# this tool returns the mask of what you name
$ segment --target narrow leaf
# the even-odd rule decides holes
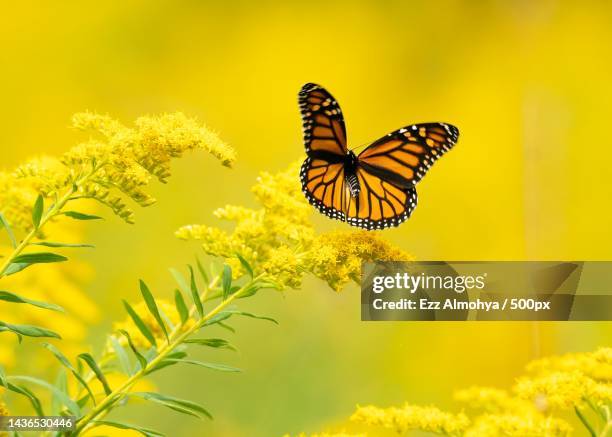
[[[180,412],[202,418],[205,416],[212,420],[212,415],[203,407],[195,402],[153,392],[135,392],[130,395],[135,396],[158,403]]]
[[[185,324],[189,318],[189,313],[182,294],[177,288],[175,291],[175,305],[181,319],[181,324]]]
[[[120,343],[115,336],[110,336],[110,340],[116,356],[119,362],[121,368],[124,373],[128,375],[132,374],[130,361],[126,351]]]
[[[95,405],[95,398],[90,388],[85,380],[73,366],[64,354],[53,345],[47,343],[43,343],[43,347],[44,347],[51,351],[64,367],[68,369],[74,376],[82,386],[86,389]]]
[[[61,255],[49,252],[37,252],[33,253],[22,254],[17,256],[11,261],[14,263],[26,263],[30,264],[41,263],[51,263],[67,261],[66,257]]]
[[[5,228],[12,246],[13,248],[17,247],[17,242],[16,240],[10,224],[8,221],[0,211],[0,227],[4,227]]]
[[[61,401],[64,406],[66,406],[73,415],[79,417],[80,415],[80,409],[76,403],[70,397],[53,385],[44,380],[28,376],[9,376],[8,379],[11,380],[15,380],[27,382],[38,385],[48,390]]]
[[[242,311],[236,310],[226,310],[225,313],[240,315],[252,318],[270,321],[278,325],[279,323],[278,321],[270,317],[258,315]]]
[[[59,248],[93,248],[96,246],[89,244],[76,244],[70,243],[54,242],[44,241],[41,241],[37,242],[30,243],[31,245],[35,245],[48,247]]]
[[[165,325],[163,321],[156,303],[155,299],[144,281],[140,280],[139,284],[140,286],[141,293],[148,308],[150,312],[153,316],[162,330],[168,342],[169,342],[168,333]]]
[[[236,348],[227,341],[223,339],[217,338],[206,338],[208,339],[200,338],[195,338],[191,339],[187,339],[183,342],[189,344],[195,344],[215,348],[221,348],[228,349],[236,351]]]
[[[167,361],[195,365],[206,368],[220,371],[229,372],[242,372],[242,370],[238,368],[233,367],[222,364],[202,362],[200,361],[188,359],[167,359],[163,361]]]
[[[160,362],[148,371],[147,370],[147,374],[149,374],[160,370],[168,366],[178,364],[175,362],[170,362],[172,361],[167,362],[163,360]],[[179,359],[187,357],[186,353],[182,351],[177,351],[167,355],[165,359]]]
[[[200,318],[202,318],[204,314],[203,306],[200,298],[200,294],[196,283],[193,268],[189,265],[190,275],[190,285],[192,297]]]
[[[223,300],[225,300],[229,297],[231,293],[232,277],[232,271],[230,266],[226,264],[225,264],[223,269],[222,280],[223,296]]]
[[[13,384],[8,381],[3,368],[0,365],[0,386],[5,387],[6,389],[19,394],[28,398],[32,406],[35,411],[39,416],[43,416],[44,412],[40,400],[26,387]]]
[[[97,220],[102,219],[104,218],[98,216],[87,214],[82,213],[74,211],[65,211],[63,214],[71,218],[78,220]]]
[[[190,288],[182,274],[177,270],[172,268],[168,269],[177,283],[181,291],[188,295],[190,294]]]
[[[126,423],[113,421],[103,420],[96,420],[92,422],[97,426],[107,426],[119,429],[129,430],[133,430],[138,432],[146,437],[164,437],[165,435],[159,432],[149,429]]]
[[[210,283],[209,275],[208,275],[199,258],[199,257],[196,256],[196,264],[203,281],[204,281],[205,287],[207,287]]]
[[[39,228],[43,212],[44,205],[44,201],[43,196],[39,194],[36,199],[32,212],[32,217],[34,228],[37,229]]]
[[[205,326],[214,324],[219,323],[231,317],[233,313],[229,313],[228,311],[224,311],[215,315],[206,321],[202,326]]]
[[[145,357],[141,354],[133,343],[131,338],[128,332],[122,329],[118,331],[125,336],[132,351],[136,357],[142,369],[146,368],[147,364],[147,361]]]
[[[29,299],[7,291],[0,291],[0,300],[9,302],[18,303],[23,303],[35,306],[36,307],[57,311],[64,312],[63,308],[55,304]]]
[[[248,274],[249,275],[251,279],[255,276],[254,275],[252,268],[248,262],[240,253],[235,253],[238,258],[242,266]]]
[[[106,395],[109,395],[112,391],[104,374],[99,367],[92,355],[88,353],[83,353],[78,355],[78,358],[84,361],[89,367],[95,375],[100,382],[103,388]]]
[[[0,327],[6,328],[6,330],[11,331],[17,334],[26,336],[31,337],[38,337],[61,338],[59,334],[41,327],[30,325],[20,325],[10,324],[6,322],[0,321]]]
[[[134,310],[127,301],[123,300],[124,307],[135,324],[144,337],[149,341],[152,346],[157,347],[156,341],[154,336],[150,330],[143,321],[140,317]]]

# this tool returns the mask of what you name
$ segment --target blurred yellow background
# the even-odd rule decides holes
[[[172,281],[166,268],[191,262],[198,247],[174,239],[173,231],[187,223],[217,224],[210,211],[227,203],[254,206],[249,189],[260,170],[277,171],[304,154],[296,95],[303,82],[318,82],[332,91],[344,109],[350,144],[359,146],[403,125],[423,121],[445,121],[460,127],[460,142],[419,185],[419,205],[409,222],[384,236],[422,260],[610,260],[612,197],[609,166],[612,150],[609,136],[612,62],[607,54],[612,40],[612,6],[605,2],[396,1],[222,2],[192,1],[29,2],[6,3],[0,16],[2,104],[0,108],[2,168],[9,169],[35,154],[60,154],[84,136],[67,128],[72,113],[85,110],[107,113],[127,123],[142,114],[182,111],[207,123],[239,151],[239,159],[233,171],[220,167],[207,156],[195,155],[178,162],[168,186],[156,186],[157,205],[137,212],[137,225],[128,227],[114,217],[86,227],[85,240],[98,246],[94,251],[75,252],[73,258],[90,263],[96,272],[84,290],[100,306],[101,322],[90,330],[91,343],[100,345],[113,321],[124,318],[119,298],[136,299],[138,278],[144,278],[159,295],[170,296]],[[281,327],[250,320],[241,321],[232,341],[241,353],[217,352],[218,358],[247,369],[241,376],[221,374],[188,368],[161,373],[157,383],[166,393],[200,401],[214,413],[216,421],[201,423],[152,405],[136,405],[115,415],[174,435],[269,436],[323,429],[341,424],[358,403],[384,406],[405,401],[449,406],[453,389],[479,384],[509,387],[528,360],[547,354],[588,350],[610,342],[612,327],[607,323],[363,323],[359,319],[359,295],[356,285],[338,295],[313,279],[299,292],[265,294],[247,304],[249,309],[278,318]],[[320,230],[345,226],[318,216]]]

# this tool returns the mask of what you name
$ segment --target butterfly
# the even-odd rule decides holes
[[[340,106],[331,94],[321,86],[308,82],[300,90],[298,100],[303,123],[304,141],[307,157],[301,168],[300,177],[303,192],[310,203],[327,216],[346,222],[350,225],[371,230],[397,226],[409,218],[417,203],[416,183],[421,180],[432,164],[456,144],[459,133],[457,127],[444,123],[426,123],[410,125],[397,130],[373,142],[357,155],[347,147],[347,138],[345,124]]]

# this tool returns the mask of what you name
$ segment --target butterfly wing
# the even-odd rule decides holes
[[[298,96],[298,100],[303,122],[304,142],[308,156],[331,160],[343,159],[348,151],[347,147],[346,130],[341,110],[337,102],[329,92],[319,85],[308,83],[302,87]]]
[[[346,143],[346,130],[341,110],[337,102],[329,92],[319,85],[308,83],[299,92],[298,99],[303,122],[304,142],[308,157],[302,165],[300,176],[303,191],[309,202],[323,213],[330,217],[344,221],[347,198],[344,163],[348,151]]]
[[[409,188],[413,186],[422,178],[433,163],[445,153],[452,148],[457,141],[459,133],[458,129],[451,125],[443,123],[424,123],[407,126],[393,132],[371,144],[358,155],[359,167],[369,173],[379,177],[400,187]]]

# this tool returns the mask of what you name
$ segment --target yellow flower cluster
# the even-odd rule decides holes
[[[450,435],[462,435],[471,423],[466,415],[462,413],[456,414],[449,413],[432,406],[419,406],[406,404],[402,407],[381,408],[373,406],[358,407],[356,411],[351,418],[352,421],[369,425],[381,426],[381,427],[394,430],[398,433],[404,433],[410,430],[421,430],[436,433]]]
[[[612,382],[612,348],[608,347],[603,347],[593,352],[583,353],[574,353],[551,357],[544,358],[531,362],[527,367],[528,372],[536,374],[540,374],[549,373],[554,371],[565,372],[569,372],[578,371],[592,379],[599,382]]]
[[[560,437],[569,436],[572,430],[569,424],[563,420],[551,417],[515,415],[505,414],[499,415],[487,414],[477,418],[473,426],[468,429],[464,435],[466,437],[496,437],[500,436],[517,437]]]
[[[223,165],[230,166],[235,159],[235,151],[220,140],[218,136],[206,127],[180,113],[142,117],[137,119],[133,128],[127,127],[107,116],[81,112],[73,117],[73,127],[97,134],[100,139],[91,139],[72,148],[59,159],[45,157],[33,159],[17,168],[12,173],[0,172],[0,209],[16,229],[26,231],[32,229],[31,212],[35,197],[40,193],[54,201],[66,194],[72,199],[91,198],[109,207],[114,213],[129,223],[134,223],[134,214],[125,202],[124,195],[142,206],[148,206],[156,201],[145,189],[153,177],[164,183],[170,174],[170,166],[172,159],[180,157],[186,152],[198,149],[205,150],[220,160]]]
[[[366,437],[366,434],[349,434],[344,432],[334,433],[330,433],[325,432],[321,433],[317,433],[311,434],[301,433],[295,436],[296,437]],[[287,434],[286,434],[282,436],[285,437],[291,437],[291,435]]]
[[[567,409],[579,406],[588,399],[599,403],[612,402],[610,385],[596,383],[595,381],[578,371],[571,372],[556,372],[535,378],[527,377],[519,379],[515,388],[519,396],[525,399],[530,399],[538,401],[546,408],[553,408]]]
[[[187,225],[176,231],[177,238],[201,240],[205,253],[224,258],[231,265],[236,276],[244,273],[235,254],[239,254],[248,261],[258,274],[263,273],[269,281],[281,288],[287,287],[298,288],[305,273],[311,273],[327,282],[335,290],[339,290],[349,282],[359,280],[362,261],[385,260],[411,260],[412,256],[394,247],[372,232],[360,231],[337,231],[316,235],[310,217],[313,209],[306,201],[301,191],[299,180],[299,164],[293,164],[285,171],[276,174],[262,173],[252,191],[262,208],[254,209],[237,206],[227,206],[213,212],[216,217],[234,222],[235,226],[231,233],[206,225]]]
[[[524,413],[536,413],[537,409],[533,402],[528,401],[511,396],[507,391],[500,389],[488,387],[480,387],[476,386],[465,389],[459,390],[454,393],[454,399],[467,405],[467,407],[476,410],[482,410],[491,413],[505,412]]]

